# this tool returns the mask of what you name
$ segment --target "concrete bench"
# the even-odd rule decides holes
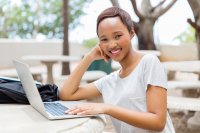
[[[82,83],[87,82],[87,83],[92,82],[101,78],[102,77],[106,76],[107,74],[105,72],[101,71],[94,70],[92,71],[86,71],[83,76],[81,80]],[[64,82],[68,77],[68,75],[64,75],[56,79],[56,83],[58,86],[62,86]]]
[[[187,128],[194,130],[199,130],[200,132],[200,98],[194,98],[182,97],[172,96],[168,96],[167,99],[167,108],[170,109],[184,110],[191,111],[196,111],[194,115],[193,117],[192,115],[192,117],[188,119],[187,124]]]
[[[182,81],[168,81],[168,90],[175,89],[180,90],[182,94],[182,96],[189,97],[199,97],[200,93],[199,94],[200,85],[200,81],[194,81],[196,80],[192,81],[186,81],[180,80]]]
[[[193,130],[199,130],[200,132],[200,98],[194,98],[199,96],[198,92],[199,93],[197,89],[199,89],[200,87],[200,81],[169,81],[168,85],[170,89],[182,89],[183,96],[188,96],[186,97],[168,96],[167,99],[167,108],[170,109],[186,110],[189,111],[196,111],[193,117],[189,118],[187,122],[187,127]],[[188,97],[189,95],[191,97]]]
[[[168,96],[167,99],[167,108],[170,109],[176,109],[183,110],[196,111],[200,111],[200,98],[194,98],[182,97],[172,96]]]
[[[94,70],[92,71],[86,71],[82,78],[82,81],[91,82],[92,82],[101,78],[107,75],[105,72],[101,71]]]
[[[168,89],[195,89],[200,88],[200,81],[186,81],[180,80],[182,81],[168,81]]]
[[[0,76],[9,77],[14,78],[18,78],[18,77],[17,73],[15,69],[3,69],[1,70],[0,71]],[[43,81],[42,74],[45,72],[43,70],[39,69],[30,69],[34,79],[35,80],[39,82],[42,82]]]

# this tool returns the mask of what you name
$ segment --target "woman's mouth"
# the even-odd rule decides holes
[[[114,56],[118,55],[121,51],[123,49],[119,48],[118,49],[114,49],[109,51],[110,52],[112,56]]]

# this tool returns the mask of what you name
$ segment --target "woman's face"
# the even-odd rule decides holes
[[[100,43],[100,46],[103,51],[105,55],[111,58],[116,61],[119,61],[123,60],[131,49],[131,40],[134,35],[134,31],[130,32],[129,32],[127,28],[122,22],[119,17],[113,17],[111,18],[107,18],[103,20],[99,23],[98,30],[99,39]]]

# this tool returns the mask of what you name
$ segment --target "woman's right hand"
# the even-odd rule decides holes
[[[104,59],[105,62],[108,62],[109,61],[109,57],[108,56],[104,54],[103,50],[100,48],[99,44],[98,44],[87,54],[91,57],[92,57],[93,60],[97,60]]]

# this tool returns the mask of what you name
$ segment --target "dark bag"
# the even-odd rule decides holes
[[[28,100],[24,91],[23,87],[21,83],[18,79],[2,77],[0,77],[0,103],[14,103],[29,104]],[[43,85],[39,83],[36,83],[36,85],[40,94],[41,98],[42,98],[43,102],[50,102],[59,100],[58,95],[58,87],[55,85],[54,84],[52,85],[49,84]]]

